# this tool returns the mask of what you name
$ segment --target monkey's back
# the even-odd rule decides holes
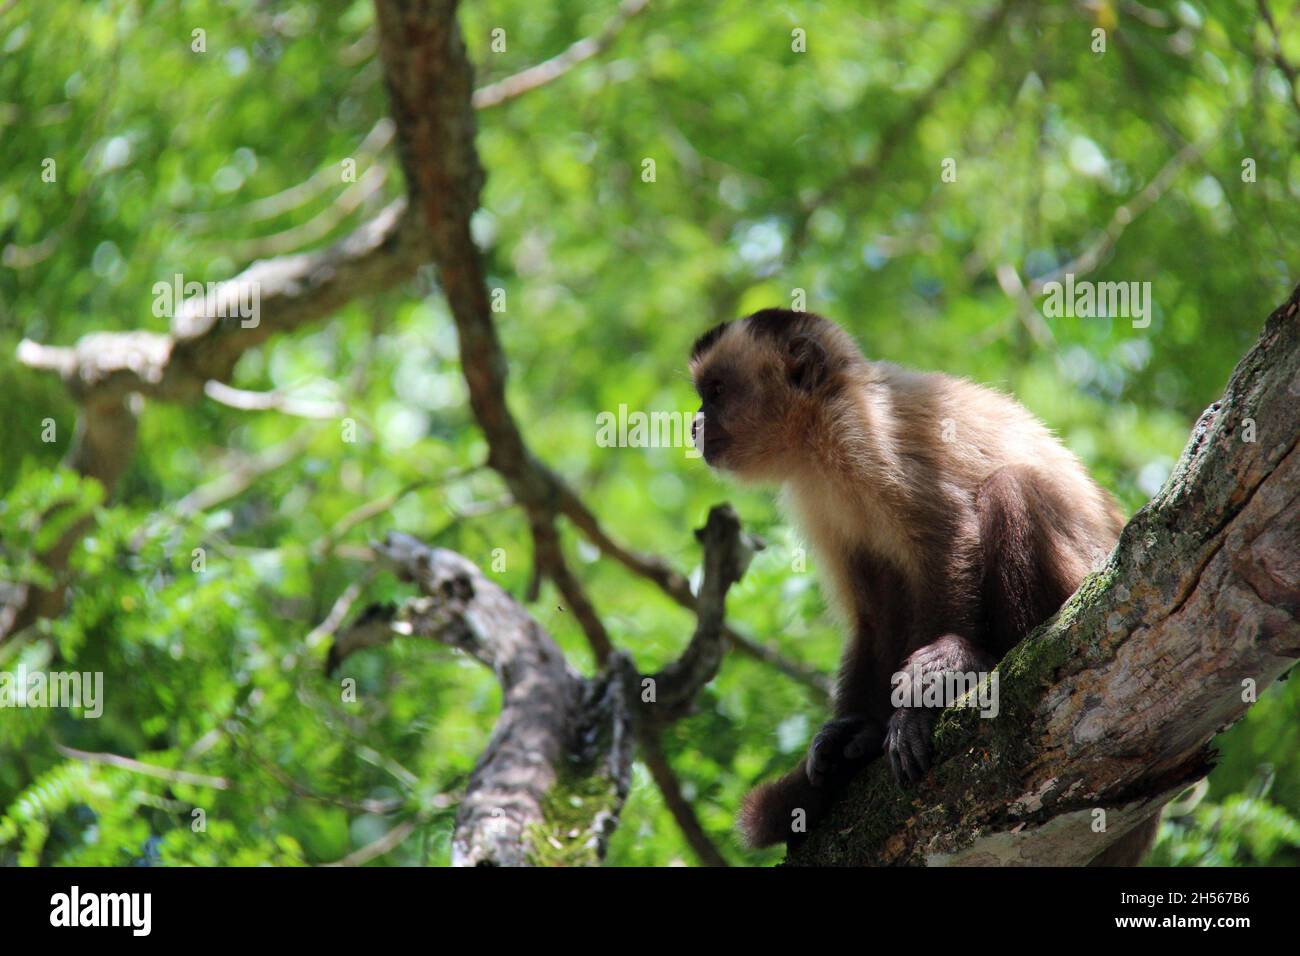
[[[1113,547],[1125,520],[1113,497],[1093,480],[1079,458],[1061,443],[1054,433],[1015,398],[992,388],[944,373],[915,371],[886,363],[875,363],[875,374],[889,389],[900,428],[899,440],[946,472],[942,477],[973,496],[994,473],[1008,467],[1030,469],[1038,475],[1055,511],[1059,511],[1059,531],[1073,538],[1091,566]]]

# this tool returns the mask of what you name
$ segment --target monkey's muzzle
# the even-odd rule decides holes
[[[701,449],[706,463],[712,466],[718,465],[722,456],[731,442],[731,436],[720,426],[709,422],[704,412],[700,410],[692,421],[691,433],[692,445]]]

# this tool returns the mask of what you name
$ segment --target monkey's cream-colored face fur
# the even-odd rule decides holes
[[[708,464],[748,481],[782,482],[796,470],[819,424],[818,413],[839,388],[843,374],[862,359],[856,347],[840,329],[817,315],[766,309],[741,320],[718,326],[701,336],[693,348],[690,369],[702,406],[696,418],[695,440]]]

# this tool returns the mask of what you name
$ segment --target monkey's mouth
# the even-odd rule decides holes
[[[718,466],[721,459],[733,441],[729,433],[715,422],[711,422],[701,410],[692,421],[691,430],[691,440],[693,445],[701,450],[706,463],[712,466]]]
[[[731,436],[714,426],[705,431],[702,450],[705,461],[712,466],[718,466],[733,442]]]

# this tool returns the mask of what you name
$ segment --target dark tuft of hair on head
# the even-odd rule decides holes
[[[771,308],[758,311],[747,317],[744,322],[755,340],[767,339],[778,343],[791,340],[797,336],[809,334],[826,320],[813,313],[796,311],[779,308]]]
[[[698,357],[714,345],[730,324],[728,320],[716,325],[697,338],[692,348],[691,357],[693,359]]]
[[[746,317],[745,321],[752,334],[756,337],[777,337],[787,332],[793,322],[797,321],[801,314],[791,310],[780,308],[767,308],[755,312]]]

